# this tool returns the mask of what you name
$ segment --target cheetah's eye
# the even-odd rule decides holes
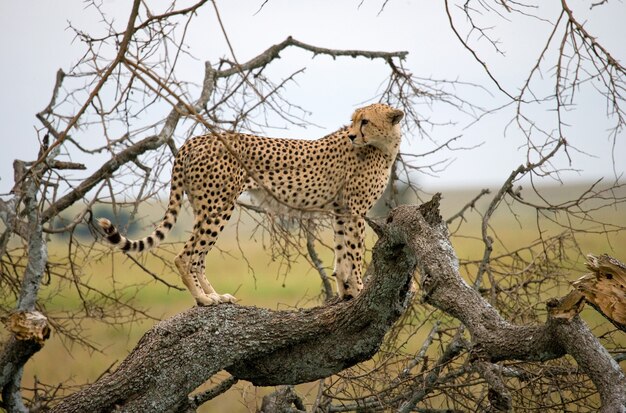
[[[369,122],[370,121],[366,119],[362,119],[361,122],[361,126],[367,125]]]

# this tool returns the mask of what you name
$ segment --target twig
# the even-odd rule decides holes
[[[224,393],[237,383],[238,379],[234,376],[230,376],[230,377],[224,380],[217,385],[203,392],[194,395],[189,398],[189,408],[195,409],[203,404],[208,401]]]
[[[312,229],[311,222],[308,220],[309,224],[306,230],[306,243],[307,251],[309,255],[314,266],[318,272],[322,281],[323,287],[324,289],[325,301],[331,300],[334,296],[331,284],[328,275],[327,275],[322,262],[319,257],[315,249],[315,244],[314,246],[315,238]]]
[[[55,148],[62,144],[67,137],[71,129],[76,125],[78,121],[100,91],[106,82],[108,78],[122,61],[134,33],[133,26],[138,13],[141,0],[134,0],[123,39],[120,43],[117,54],[94,88],[85,102],[68,123],[64,130],[59,135],[49,148],[43,152],[39,158],[35,163],[33,167],[44,161]],[[56,77],[58,82],[59,76]],[[51,103],[55,100],[53,99]]]
[[[471,208],[475,208],[476,203],[481,197],[490,193],[489,189],[485,188],[480,191],[476,196],[462,207],[461,210],[447,219],[446,218],[446,222],[449,226],[455,219],[460,218],[464,219],[464,214],[467,209]]]

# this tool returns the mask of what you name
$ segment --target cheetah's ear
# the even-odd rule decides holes
[[[396,125],[397,124],[401,121],[404,116],[404,112],[401,110],[394,109],[388,115],[392,125]]]

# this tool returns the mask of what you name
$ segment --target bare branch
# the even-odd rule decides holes
[[[290,36],[281,42],[272,46],[249,61],[225,70],[219,70],[216,77],[228,77],[235,74],[260,68],[265,66],[278,57],[281,51],[291,46],[312,52],[314,56],[321,55],[327,55],[333,57],[362,57],[370,59],[382,59],[386,61],[392,58],[404,59],[409,53],[405,51],[395,52],[379,52],[363,50],[346,50],[322,48],[310,45],[299,41]]]
[[[42,214],[41,219],[44,224],[51,218],[67,208],[83,197],[93,188],[104,180],[112,176],[114,172],[126,163],[134,160],[138,156],[150,150],[153,150],[165,144],[158,136],[152,136],[139,141],[118,154],[113,158],[105,163],[95,172],[69,193],[62,197],[46,209]]]
[[[83,114],[92,103],[94,99],[118,65],[122,62],[128,46],[134,33],[133,27],[139,11],[141,0],[134,0],[127,27],[115,58],[101,77],[97,85],[92,90],[88,98],[80,109],[76,113],[68,123],[64,131],[61,132],[57,138],[48,149],[41,154],[39,158],[35,163],[33,167],[47,158],[50,153],[56,148],[62,144],[67,137],[69,132],[76,124]],[[58,75],[57,78],[57,83],[61,83],[63,76]],[[51,104],[55,99],[53,98]]]

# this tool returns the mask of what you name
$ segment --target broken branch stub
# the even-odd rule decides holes
[[[573,285],[585,298],[588,303],[609,320],[619,329],[626,332],[626,265],[616,259],[605,254],[598,256],[590,254],[587,257],[586,267],[593,272],[587,274],[575,281]]]
[[[41,313],[37,311],[32,311],[28,312],[20,311],[10,315],[6,323],[8,330],[15,334],[16,339],[21,340],[32,340],[43,346],[45,340],[49,338],[50,334],[50,329],[47,318]]]
[[[552,317],[570,320],[576,315],[580,313],[584,307],[585,303],[588,303],[619,329],[626,332],[626,265],[614,258],[605,254],[597,256],[588,253],[586,267],[592,272],[584,275],[572,283],[574,289],[549,308]]]

